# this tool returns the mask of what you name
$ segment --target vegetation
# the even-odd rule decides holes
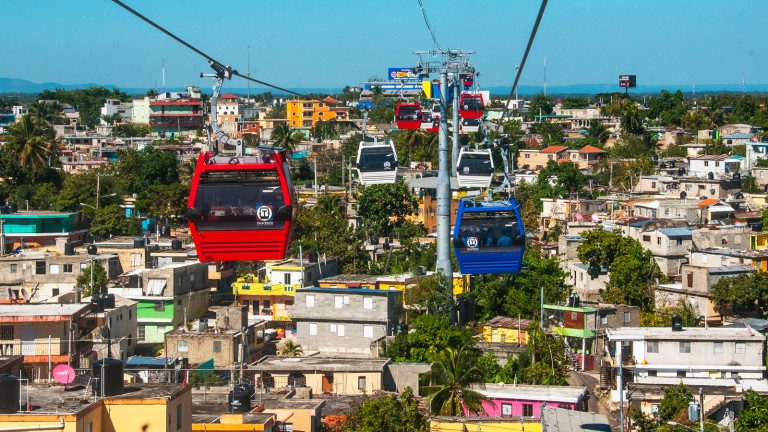
[[[430,385],[423,388],[428,397],[430,412],[437,415],[454,416],[464,415],[465,411],[475,414],[483,412],[482,402],[488,398],[471,389],[471,384],[482,383],[482,374],[475,364],[476,355],[463,345],[457,349],[446,347],[435,357],[431,372],[429,374]]]
[[[301,345],[297,344],[291,339],[287,339],[283,345],[281,349],[280,354],[287,357],[298,357],[304,355],[303,348],[302,350]]]
[[[416,432],[426,432],[430,431],[428,419],[418,408],[418,404],[410,388],[406,388],[400,395],[387,394],[364,399],[362,403],[353,409],[340,424],[327,427],[328,432],[368,432],[391,431]]]
[[[83,269],[78,276],[75,283],[75,288],[81,290],[82,290],[82,297],[95,296],[99,296],[107,293],[107,285],[108,281],[106,271],[99,261],[91,261],[93,262]]]
[[[405,223],[405,217],[414,214],[419,206],[417,200],[402,180],[393,184],[380,184],[367,186],[359,188],[357,192],[358,212],[362,219],[362,226],[365,232],[370,232],[376,235],[390,235]]]

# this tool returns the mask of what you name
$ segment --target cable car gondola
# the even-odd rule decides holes
[[[466,147],[462,147],[459,154],[457,164],[457,179],[459,187],[472,188],[489,188],[492,180],[494,165],[490,149],[470,149]]]
[[[461,118],[466,119],[476,119],[482,117],[484,110],[484,101],[482,95],[479,93],[475,93],[463,92],[460,97],[459,108]]]
[[[484,274],[517,273],[521,270],[522,261],[525,247],[525,235],[518,207],[516,200],[479,202],[466,199],[460,201],[453,235],[455,252],[461,274]]]
[[[396,182],[398,165],[397,156],[393,141],[387,138],[383,141],[361,141],[358,150],[356,167],[361,184],[365,185],[378,184],[391,184]]]
[[[225,261],[277,260],[286,258],[295,209],[295,203],[287,159],[283,150],[270,147],[259,147],[256,156],[214,156],[210,151],[199,155],[188,204],[189,226],[200,262]]]
[[[433,114],[429,111],[423,111],[422,114],[421,120],[420,129],[425,130],[427,130],[433,127]]]
[[[419,129],[421,125],[422,114],[421,105],[417,102],[413,103],[399,102],[396,107],[395,119],[398,129],[406,130],[409,129]]]
[[[467,133],[471,133],[478,132],[481,124],[481,118],[475,119],[461,119],[461,130]]]

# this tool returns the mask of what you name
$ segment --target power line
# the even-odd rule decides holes
[[[257,79],[253,78],[248,75],[244,75],[216,60],[212,57],[195,47],[148,18],[119,0],[112,0],[113,2],[170,37],[208,60],[217,72],[221,70],[225,71],[228,78],[233,75],[274,89],[298,96],[304,96],[301,94]]]
[[[505,109],[496,127],[496,131],[497,133],[509,111],[509,106],[516,89],[527,59],[531,47],[536,35],[540,23],[547,4],[549,0],[542,0],[542,1],[534,26],[532,30],[520,65],[517,71],[513,85],[505,105]]]
[[[423,5],[422,0],[418,0],[419,6],[420,6],[425,23],[431,35],[434,44],[438,50],[442,51],[442,49],[436,38],[435,32],[430,23],[425,9]]]

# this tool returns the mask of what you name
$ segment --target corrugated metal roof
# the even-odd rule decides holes
[[[672,238],[681,237],[685,237],[690,238],[692,237],[692,233],[689,229],[685,228],[668,228],[659,230],[659,232],[668,237]]]

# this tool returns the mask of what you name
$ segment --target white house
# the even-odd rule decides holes
[[[710,177],[708,176],[718,177],[740,172],[744,169],[744,157],[740,156],[716,155],[702,155],[689,158],[689,166],[688,173],[693,176]]]

